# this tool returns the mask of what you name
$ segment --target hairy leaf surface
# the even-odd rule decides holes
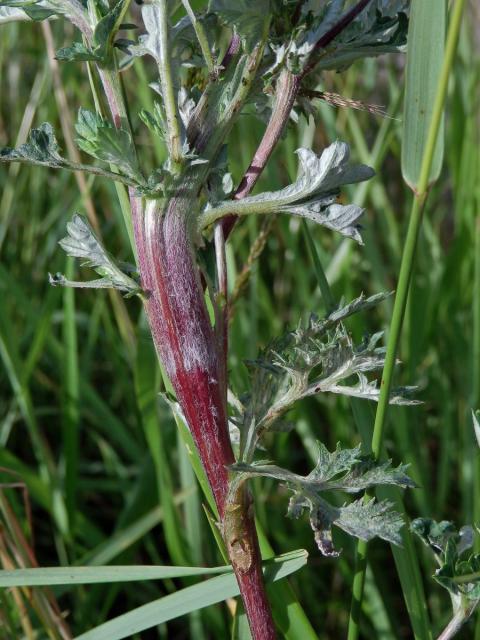
[[[87,282],[75,282],[67,280],[63,275],[59,274],[50,277],[51,284],[84,288],[115,288],[124,292],[129,296],[142,293],[140,287],[136,281],[121,270],[113,258],[104,248],[96,236],[86,219],[76,213],[67,225],[68,236],[59,242],[64,251],[70,256],[83,259],[82,266],[92,267],[103,278]]]
[[[309,512],[310,521],[318,547],[324,555],[338,555],[333,546],[331,529],[334,524],[351,535],[366,540],[379,537],[395,544],[401,544],[400,529],[403,524],[401,516],[392,510],[390,503],[372,501],[365,503],[361,499],[340,507],[333,506],[323,495],[326,491],[338,490],[350,493],[356,493],[380,485],[395,485],[403,488],[416,486],[406,473],[406,466],[391,467],[391,461],[376,464],[371,457],[361,456],[360,447],[352,449],[341,449],[339,444],[334,452],[329,452],[325,446],[318,442],[318,460],[314,469],[306,476],[301,476],[271,464],[260,462],[251,464],[237,463],[230,468],[240,474],[240,481],[257,476],[262,476],[275,479],[285,484],[294,493],[289,502],[288,515],[292,517],[300,517],[305,510]]]

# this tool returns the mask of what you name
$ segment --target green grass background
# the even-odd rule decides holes
[[[115,186],[100,178],[79,185],[72,173],[2,164],[0,180],[0,565],[31,563],[24,550],[33,547],[38,565],[81,564],[167,564],[215,566],[222,563],[202,506],[204,502],[171,413],[158,398],[161,379],[139,302],[104,292],[62,290],[48,285],[48,272],[62,271],[81,279],[77,264],[68,262],[57,244],[74,210],[97,218],[107,248],[121,260],[132,260]],[[470,410],[480,406],[480,230],[479,59],[477,9],[473,2],[463,29],[448,98],[445,163],[428,202],[403,333],[396,384],[418,384],[423,405],[413,408],[392,407],[388,421],[385,450],[395,463],[406,462],[419,488],[404,495],[408,516],[453,520],[459,525],[480,521],[480,460],[471,425]],[[376,179],[346,191],[345,199],[365,206],[363,248],[313,225],[308,228],[336,300],[395,289],[411,198],[400,172],[404,59],[398,56],[355,65],[346,73],[325,75],[325,89],[386,107],[389,119],[318,103],[318,120],[291,128],[269,164],[258,189],[274,189],[283,186],[296,175],[295,148],[312,145],[317,151],[336,138],[351,143],[354,158],[376,167]],[[231,330],[229,365],[232,386],[238,393],[246,389],[248,380],[243,360],[254,357],[261,346],[311,312],[325,313],[302,223],[280,216],[272,224],[265,250],[253,267],[247,289],[237,303]],[[39,24],[0,24],[0,146],[22,143],[29,128],[48,120],[54,125],[63,149],[68,148],[61,120],[74,120],[78,106],[94,108],[85,67],[78,64],[51,65],[46,55],[46,33]],[[288,579],[320,639],[344,637],[348,620],[355,542],[336,531],[336,544],[344,550],[339,560],[324,559],[316,549],[308,522],[285,519],[288,493],[267,481],[255,483],[257,515],[276,553],[304,547],[310,554],[308,566]],[[303,401],[290,415],[296,426],[292,434],[278,434],[270,441],[268,456],[287,468],[306,474],[315,462],[315,440],[351,447],[361,441],[353,420],[371,430],[375,408],[372,404],[327,396]],[[72,633],[78,634],[106,620],[193,582],[167,581],[53,589]],[[412,638],[399,580],[388,544],[374,541],[370,549],[362,631],[365,638]],[[153,67],[139,59],[123,77],[136,139],[146,166],[162,160],[162,150],[153,146],[135,113],[152,102]],[[230,635],[231,609],[220,604],[142,634],[141,638],[226,638]],[[20,601],[40,638],[48,637],[49,624],[30,603],[28,591],[0,592],[0,638],[23,638]],[[253,155],[263,125],[247,113],[237,123],[228,150],[232,173],[237,181]],[[450,614],[449,596],[432,581],[433,559],[417,546],[433,629],[439,633]],[[237,226],[227,249],[230,283],[242,268],[262,225],[253,217]],[[387,301],[378,309],[354,318],[348,326],[355,337],[388,327],[392,304]],[[73,40],[67,25],[51,23],[56,49]],[[480,637],[474,619],[460,637]]]

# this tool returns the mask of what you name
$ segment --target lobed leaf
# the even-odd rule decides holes
[[[368,57],[375,57],[388,53],[401,52],[405,51],[408,26],[409,0],[374,0],[344,29],[326,49],[322,51],[315,67],[318,72],[325,70],[343,70],[347,68],[357,60]],[[310,31],[306,37],[311,39],[312,35]]]
[[[277,212],[290,214],[311,219],[346,236],[362,242],[356,222],[363,212],[361,208],[354,205],[343,206],[335,202],[341,186],[367,180],[374,175],[374,170],[364,165],[350,165],[350,151],[347,143],[335,142],[324,150],[319,157],[310,149],[301,148],[297,152],[299,159],[299,176],[294,183],[278,191],[263,193],[236,201],[226,201],[213,205],[208,205],[200,219],[200,228],[204,228],[216,220],[227,215],[269,214]]]
[[[47,122],[42,124],[37,128],[30,131],[28,141],[17,148],[6,147],[0,150],[0,162],[20,162],[35,165],[46,166],[58,169],[66,169],[72,171],[81,171],[109,178],[132,186],[138,184],[139,179],[143,185],[143,177],[138,174],[134,176],[122,174],[97,167],[73,162],[61,156],[60,149],[51,124]]]
[[[310,523],[315,533],[315,539],[320,550],[325,555],[338,555],[333,546],[331,529],[334,524],[351,535],[366,540],[379,537],[395,544],[400,544],[401,540],[399,531],[403,524],[402,517],[391,509],[391,503],[371,501],[365,504],[361,499],[340,507],[333,506],[322,494],[328,491],[343,491],[349,493],[357,493],[366,489],[382,485],[393,485],[404,488],[416,486],[406,473],[406,466],[391,467],[391,461],[376,463],[371,456],[361,456],[360,447],[352,449],[341,449],[339,444],[334,452],[329,452],[323,444],[318,442],[318,460],[314,469],[306,476],[301,476],[277,466],[260,462],[251,464],[239,463],[232,465],[231,470],[239,473],[239,483],[254,476],[262,476],[275,479],[285,484],[294,493],[289,502],[288,515],[292,517],[299,517],[305,511],[309,511]]]
[[[0,7],[16,8],[22,10],[29,19],[36,21],[41,21],[49,18],[55,15],[59,16],[63,16],[71,22],[81,30],[88,28],[88,20],[84,6],[79,0],[71,0],[68,2],[61,0],[0,0]]]
[[[90,155],[100,160],[116,166],[128,176],[141,184],[145,182],[140,172],[137,161],[135,149],[130,133],[122,128],[117,128],[97,114],[80,107],[77,123],[75,127],[78,134],[77,143],[80,148]]]
[[[0,151],[0,159],[3,161],[16,161],[14,160],[28,161],[34,164],[41,164],[56,167],[61,167],[66,161],[60,156],[58,144],[51,124],[47,122],[42,124],[36,129],[31,130],[28,138],[28,142],[15,149],[7,147]]]
[[[369,381],[365,374],[383,369],[385,353],[384,349],[377,346],[381,333],[365,338],[362,343],[355,345],[342,323],[347,317],[384,299],[387,294],[378,294],[369,298],[361,296],[347,305],[339,308],[321,320],[312,314],[306,327],[300,327],[273,341],[260,355],[258,359],[247,363],[252,373],[251,390],[242,400],[242,409],[234,419],[241,432],[241,460],[249,461],[260,438],[299,400],[305,397],[328,391],[339,394],[377,401],[380,393],[375,380]],[[413,388],[395,389],[389,401],[396,404],[415,404],[408,397]],[[358,382],[354,386],[348,381],[355,377]]]
[[[101,62],[102,60],[95,52],[95,51],[85,46],[83,43],[76,42],[69,47],[65,47],[56,51],[56,58],[61,61],[79,61],[77,62],[90,61]]]
[[[464,608],[467,617],[472,614],[474,609],[480,600],[480,553],[471,553],[466,557],[466,552],[470,551],[474,545],[475,531],[472,526],[464,526],[458,531],[451,521],[438,522],[427,518],[417,518],[411,524],[411,528],[433,552],[440,566],[432,577],[450,593],[454,609]]]
[[[233,29],[240,37],[244,46],[247,50],[251,50],[262,38],[266,20],[270,12],[270,4],[269,0],[238,0],[233,3],[229,0],[210,0],[209,7],[209,11],[215,13],[222,22]]]
[[[92,268],[103,278],[88,282],[76,282],[68,280],[60,274],[49,277],[52,285],[70,286],[84,288],[114,288],[126,292],[127,297],[137,294],[141,294],[141,289],[138,283],[119,268],[112,257],[103,247],[85,218],[76,213],[67,225],[68,236],[59,242],[60,245],[69,256],[84,259],[82,266],[87,266]]]

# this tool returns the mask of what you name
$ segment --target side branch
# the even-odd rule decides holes
[[[300,78],[285,69],[281,74],[277,82],[275,102],[267,128],[254,156],[241,182],[234,195],[234,200],[240,200],[245,197],[251,192],[267,163],[286,126],[300,86]],[[234,226],[236,219],[234,214],[222,221],[225,239],[227,238]]]
[[[172,75],[172,71],[169,51],[168,32],[168,12],[166,0],[159,0],[160,13],[159,28],[159,35],[160,55],[159,70],[160,80],[165,109],[169,152],[174,163],[180,164],[182,160],[180,129],[178,111],[175,96]]]

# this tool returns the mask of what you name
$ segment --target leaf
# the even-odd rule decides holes
[[[101,62],[102,60],[94,51],[86,47],[83,43],[75,42],[72,46],[59,49],[56,53],[56,58],[61,61],[90,61]]]
[[[92,42],[92,48],[86,47],[83,43],[77,42],[71,46],[63,48],[57,51],[56,56],[58,60],[65,61],[93,61],[103,67],[112,66],[113,62],[112,58],[113,48],[116,44],[114,40],[119,29],[125,27],[121,23],[128,8],[130,0],[119,0],[115,5],[112,10],[108,11],[98,22],[95,27]],[[126,43],[130,44],[130,41],[123,41],[119,39],[119,48],[125,49]]]
[[[59,155],[59,147],[52,127],[50,123],[43,123],[36,129],[31,130],[29,135],[28,142],[15,149],[6,147],[0,151],[0,159],[3,161],[10,161],[19,160],[28,161],[34,164],[40,164],[55,167],[62,167],[66,161]]]
[[[377,464],[371,456],[361,456],[360,447],[352,449],[341,449],[339,444],[334,452],[330,453],[323,444],[318,442],[318,460],[314,469],[306,476],[301,476],[276,466],[260,462],[249,465],[240,463],[230,466],[231,470],[240,474],[239,483],[250,477],[261,476],[275,479],[285,484],[293,493],[288,509],[288,516],[298,517],[307,509],[310,513],[310,521],[318,547],[324,555],[338,555],[332,544],[331,527],[335,525],[351,535],[366,540],[379,537],[395,544],[401,544],[400,529],[403,524],[401,516],[392,510],[389,502],[365,502],[358,500],[346,506],[338,507],[332,505],[321,494],[327,491],[339,490],[349,493],[357,493],[366,489],[382,485],[393,485],[404,488],[416,485],[406,474],[406,465],[400,465],[394,469],[389,461]]]
[[[69,256],[84,259],[82,266],[87,266],[92,268],[103,278],[88,282],[77,282],[69,281],[60,274],[49,278],[52,285],[70,286],[82,288],[114,288],[126,292],[127,297],[137,294],[141,294],[141,288],[135,280],[124,273],[117,265],[113,258],[103,247],[85,218],[76,213],[67,225],[68,236],[59,242],[60,245]]]
[[[0,0],[0,7],[14,8],[23,12],[24,15],[31,19],[40,21],[48,18],[57,13],[57,11],[51,3],[40,0]]]
[[[321,320],[312,314],[306,327],[300,327],[273,341],[260,355],[258,359],[247,363],[252,373],[251,392],[242,399],[242,409],[234,419],[241,432],[241,460],[248,461],[261,437],[300,399],[328,391],[339,394],[377,401],[379,396],[376,380],[369,382],[364,374],[382,369],[384,364],[385,350],[376,346],[383,334],[377,333],[356,346],[341,322],[362,309],[367,309],[383,300],[389,294],[378,294],[369,298],[361,296],[347,305],[339,308]],[[413,390],[406,388],[393,391],[389,402],[396,404],[416,404],[406,396]],[[346,384],[352,377],[359,381],[356,385]]]
[[[106,64],[110,64],[112,54],[115,36],[119,29],[129,5],[130,0],[119,0],[109,12],[105,16],[100,19],[95,28],[94,32],[93,41],[95,46],[94,51],[96,56]]]
[[[406,473],[407,465],[391,466],[391,460],[381,463],[375,462],[371,456],[362,456],[360,446],[353,449],[341,449],[338,443],[335,452],[330,453],[323,443],[317,441],[318,453],[318,459],[315,468],[306,476],[302,476],[270,464],[259,462],[248,465],[241,463],[237,463],[231,467],[235,471],[250,476],[261,476],[268,477],[285,482],[297,488],[301,487],[312,491],[319,492],[338,490],[350,493],[356,493],[380,485],[393,485],[405,488],[415,488],[415,484]]]
[[[473,527],[466,525],[458,531],[451,521],[443,521],[438,523],[432,519],[418,518],[411,523],[411,528],[433,552],[440,566],[433,576],[436,581],[449,591],[452,598],[453,610],[463,610],[466,619],[470,616],[480,601],[480,554],[472,553],[466,557],[466,552],[471,550],[474,545],[475,531]]]
[[[31,19],[35,21],[41,21],[49,18],[54,15],[61,15],[65,17],[76,26],[81,29],[88,26],[88,18],[84,7],[80,1],[76,0],[71,0],[67,3],[60,0],[0,0],[0,6],[13,7],[21,9]]]
[[[35,165],[46,166],[57,169],[66,169],[72,171],[80,171],[112,179],[116,181],[122,182],[130,186],[137,185],[137,180],[120,174],[115,172],[88,165],[75,163],[60,156],[60,149],[52,127],[49,123],[43,123],[37,128],[30,131],[27,143],[26,143],[15,149],[7,147],[0,150],[0,162],[18,162]]]
[[[17,8],[13,6],[4,6],[0,2],[0,25],[3,24],[16,21],[29,21],[30,19],[28,15],[21,8]]]
[[[144,24],[147,34],[139,37],[139,44],[130,48],[132,55],[136,56],[151,55],[159,64],[162,60],[163,52],[160,38],[161,28],[160,22],[161,18],[161,8],[154,2],[152,3],[143,5],[141,11]]]
[[[290,214],[311,219],[346,236],[361,242],[361,238],[356,221],[363,212],[361,208],[354,205],[343,206],[335,202],[341,186],[367,180],[374,175],[373,169],[364,165],[353,165],[349,164],[350,150],[346,143],[336,142],[326,148],[319,157],[311,150],[303,148],[297,151],[300,163],[299,176],[295,182],[281,190],[273,192],[266,192],[236,201],[226,201],[205,210],[200,219],[200,227],[204,228],[216,220],[226,215],[246,215],[250,213],[264,214],[277,212]]]
[[[144,180],[139,170],[134,146],[129,132],[120,128],[116,128],[109,122],[105,120],[98,115],[85,109],[80,108],[75,128],[79,136],[77,143],[80,148],[90,155],[100,160],[116,166],[128,176],[142,184]]]
[[[158,136],[161,140],[165,141],[166,131],[165,115],[162,106],[159,102],[155,101],[154,102],[153,114],[144,108],[139,113],[139,117],[151,132]]]
[[[223,576],[218,576],[189,587],[181,589],[176,592],[132,610],[78,636],[76,640],[118,640],[136,635],[142,631],[189,613],[239,595],[239,588],[233,572]],[[279,580],[296,571],[306,564],[308,554],[303,550],[298,550],[263,562],[264,578],[266,582]]]
[[[447,6],[446,0],[413,0],[412,5],[412,12],[409,29],[403,125],[402,164],[402,174],[408,185],[414,190],[418,182],[433,109],[434,99],[436,94],[444,56]],[[437,140],[432,166],[429,177],[429,182],[435,181],[439,176],[443,162],[444,144],[443,124]]]
[[[0,574],[0,587],[4,588],[18,586],[42,586],[109,583],[133,581],[160,580],[194,576],[228,573],[232,571],[231,565],[211,568],[199,567],[160,566],[132,565],[120,566],[110,565],[106,566],[97,566],[45,567],[29,569],[20,569],[8,571],[2,570]]]
[[[241,38],[244,47],[249,51],[262,39],[266,19],[269,15],[270,9],[270,4],[269,0],[238,0],[232,3],[231,0],[211,0],[209,6],[209,11],[215,13],[221,21],[231,27]]]
[[[316,73],[325,70],[344,70],[357,60],[368,57],[374,57],[384,54],[404,51],[407,39],[409,0],[376,0],[368,5],[335,39],[321,54],[315,67]],[[307,33],[306,37],[311,39],[312,35]]]

